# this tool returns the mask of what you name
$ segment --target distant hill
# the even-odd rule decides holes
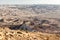
[[[26,14],[41,14],[47,16],[45,17],[54,18],[60,18],[60,5],[48,5],[44,4],[46,5],[0,5],[0,7],[5,7],[9,9],[10,9],[10,8],[14,10],[14,9],[18,9],[17,12],[19,10],[21,13]],[[13,11],[12,10],[12,12],[13,12]]]

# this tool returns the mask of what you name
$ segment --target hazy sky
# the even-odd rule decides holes
[[[60,0],[0,0],[0,4],[60,4]]]

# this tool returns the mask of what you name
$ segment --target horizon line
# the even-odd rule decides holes
[[[60,4],[0,4],[1,5],[60,5]]]

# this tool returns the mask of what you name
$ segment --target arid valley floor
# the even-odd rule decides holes
[[[0,40],[60,40],[60,5],[0,5]]]

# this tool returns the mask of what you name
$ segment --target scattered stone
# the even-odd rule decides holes
[[[0,22],[4,22],[4,19],[2,18],[0,18]]]
[[[41,24],[45,23],[47,24],[51,23],[47,20],[41,20]]]

